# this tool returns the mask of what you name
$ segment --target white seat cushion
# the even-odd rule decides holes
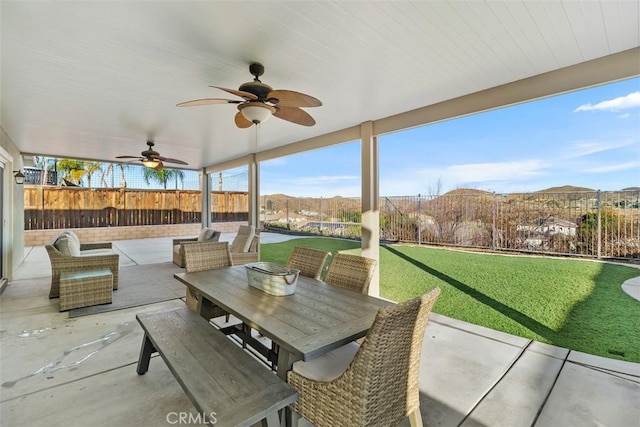
[[[75,240],[67,234],[61,234],[57,239],[55,243],[55,247],[63,254],[71,256],[80,256],[80,249],[79,244],[77,244]]]
[[[306,378],[317,381],[331,381],[339,377],[348,367],[360,347],[356,341],[336,349],[323,355],[308,361],[298,361],[293,364],[293,371]]]
[[[237,234],[232,243],[229,250],[233,253],[241,253],[248,252],[255,234],[255,228],[251,226],[240,226]]]
[[[80,243],[79,239],[75,233],[73,231],[69,230],[66,230],[61,233],[61,236],[64,235],[68,236],[76,243],[78,247],[80,247]]]
[[[213,237],[215,229],[206,227],[201,230],[201,231],[197,239],[198,242],[204,242],[211,239]]]

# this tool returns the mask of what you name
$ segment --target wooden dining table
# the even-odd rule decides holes
[[[254,329],[277,345],[277,375],[284,379],[296,360],[309,360],[364,336],[371,326],[379,308],[392,304],[392,302],[344,289],[304,276],[299,276],[295,293],[285,296],[274,296],[248,285],[248,280],[245,266],[241,265],[206,271],[177,273],[173,276],[198,294],[198,308],[201,314],[207,312],[207,306],[212,304],[220,307],[242,321],[245,327]]]

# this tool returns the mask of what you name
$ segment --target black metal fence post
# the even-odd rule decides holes
[[[602,232],[602,226],[601,209],[602,205],[601,200],[601,190],[597,190],[597,259],[601,259],[601,254]]]
[[[418,244],[421,245],[422,238],[421,233],[422,229],[421,222],[421,194],[418,194],[417,216],[417,225],[418,231],[417,229],[418,239]]]
[[[493,194],[493,198],[492,219],[492,250],[496,250],[497,232],[497,228],[496,224],[497,218],[497,200],[495,191],[491,194]]]

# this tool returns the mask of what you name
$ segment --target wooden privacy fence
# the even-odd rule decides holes
[[[197,190],[169,190],[107,189],[63,187],[30,186],[24,188],[24,202],[25,230],[33,230],[125,226],[176,224],[188,224],[201,222],[201,192]],[[246,192],[229,192],[213,191],[211,206],[212,221],[221,222],[244,221],[248,220],[248,197]]]

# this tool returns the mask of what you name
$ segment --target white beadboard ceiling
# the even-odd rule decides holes
[[[2,1],[0,5],[1,33],[1,127],[22,153],[109,161],[122,154],[137,155],[145,148],[146,135],[153,134],[157,150],[164,156],[184,159],[195,169],[375,120],[640,46],[639,1],[286,1],[56,1]],[[277,89],[296,90],[322,99],[323,107],[306,109],[318,121],[314,127],[306,127],[273,118],[260,126],[257,142],[255,128],[237,129],[232,120],[237,110],[233,104],[178,108],[176,102],[209,97],[234,98],[208,85],[235,88],[252,79],[247,66],[257,60],[266,68],[261,80]]]

